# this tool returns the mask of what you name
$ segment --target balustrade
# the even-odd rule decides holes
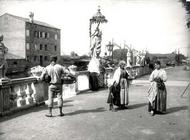
[[[15,109],[35,105],[44,102],[48,99],[48,84],[44,82],[37,82],[36,78],[32,77],[25,77],[27,78],[11,79],[2,80],[2,85],[0,85],[0,114],[2,114],[8,111],[9,112]],[[63,99],[66,99],[70,97],[76,96],[76,94],[80,92],[85,90],[89,90],[89,75],[87,71],[83,71],[81,72],[77,72],[76,75],[77,79],[76,83],[68,84],[63,84]]]
[[[36,100],[35,98],[36,90],[34,87],[34,83],[36,82],[36,79],[32,77],[28,77],[30,78],[26,78],[14,79],[10,80],[10,84],[11,92],[9,94],[13,97],[12,100],[13,104],[12,108],[22,107],[22,106],[34,104]]]
[[[48,98],[48,84],[44,82],[37,82],[36,78],[32,77],[25,77],[27,78],[11,79],[2,80],[0,87],[0,114],[3,114],[8,111],[9,112],[15,109],[32,106],[46,101]],[[76,83],[68,84],[63,84],[63,99],[66,99],[75,96],[79,93],[83,91],[89,90],[89,72],[87,71],[79,71],[81,72],[76,72]],[[149,71],[148,67],[147,67],[135,66],[137,67],[129,68],[128,70],[132,75],[135,78],[142,75],[149,73]],[[113,76],[114,70],[112,69],[106,69],[106,72],[102,75],[104,83],[105,88],[108,84],[109,80],[111,80]]]

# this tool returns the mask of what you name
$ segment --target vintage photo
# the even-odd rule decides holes
[[[0,140],[57,140],[190,140],[190,135],[190,16],[190,0],[0,0]]]

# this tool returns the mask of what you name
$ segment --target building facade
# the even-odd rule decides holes
[[[24,18],[13,15],[6,13],[0,16],[0,34],[3,34],[4,38],[4,43],[10,53],[19,57],[26,60],[29,64],[31,68],[32,67],[38,65],[44,66],[48,65],[50,56],[55,55],[60,56],[61,51],[60,50],[60,39],[61,35],[60,33],[60,29],[46,23],[34,20],[32,16],[29,20],[29,18]]]

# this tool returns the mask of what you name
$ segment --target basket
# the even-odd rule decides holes
[[[74,76],[68,75],[69,76],[64,76],[61,78],[62,82],[62,84],[72,84],[76,82],[76,78]]]

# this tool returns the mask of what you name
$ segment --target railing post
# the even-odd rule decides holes
[[[1,79],[0,92],[0,113],[2,116],[3,112],[11,110],[10,109],[10,91],[11,93],[10,84],[10,80],[8,79]]]

